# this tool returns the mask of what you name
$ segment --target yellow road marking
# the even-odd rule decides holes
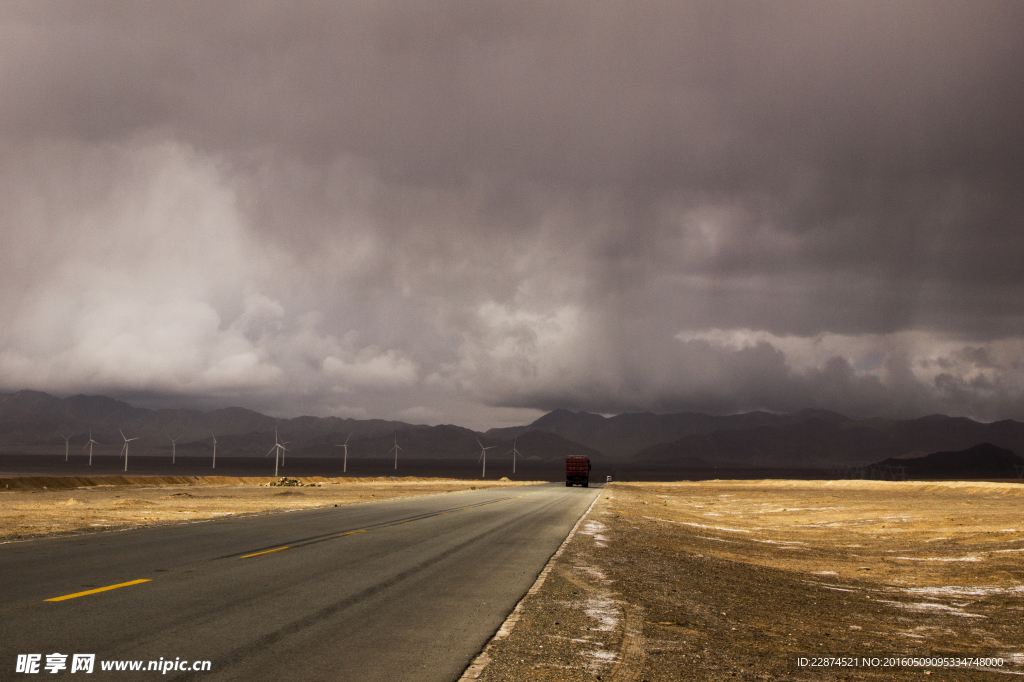
[[[363,529],[364,530],[359,530],[347,532],[339,534],[338,533],[338,537],[367,532],[367,530]]]
[[[141,579],[132,581],[94,589],[53,598],[47,599],[44,601],[56,602],[102,592],[119,588],[152,581],[150,579]]]
[[[395,524],[398,525],[407,523],[420,519],[408,519],[410,520],[406,520],[398,522]]]
[[[282,551],[287,549],[290,547],[286,546],[285,547],[275,548],[277,549],[268,550],[251,554],[242,556],[241,558],[248,558],[262,555]]]

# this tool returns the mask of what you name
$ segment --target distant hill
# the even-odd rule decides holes
[[[547,431],[592,448],[611,457],[625,458],[654,445],[675,441],[687,436],[764,427],[779,427],[814,420],[836,423],[851,421],[842,415],[822,410],[805,410],[794,414],[778,415],[765,412],[752,412],[738,415],[716,416],[697,413],[660,414],[646,413],[628,413],[610,417],[594,414],[560,409],[543,416],[527,426],[490,429],[485,435],[497,438],[510,438],[530,430]]]
[[[846,465],[864,465],[888,458],[896,458],[915,452],[955,451],[970,448],[980,443],[994,443],[1003,448],[1024,452],[1024,423],[1007,421],[984,424],[967,419],[941,416],[930,416],[912,420],[853,420],[811,419],[803,422],[774,427],[768,426],[687,436],[678,440],[649,447],[637,453],[633,460],[659,465],[757,467],[800,467],[823,468]]]
[[[1024,459],[1008,449],[998,447],[990,443],[982,443],[968,449],[956,451],[936,452],[922,457],[906,458],[893,458],[877,462],[875,466],[898,466],[903,467],[908,478],[1018,478],[1017,467],[1024,466]]]
[[[192,409],[146,410],[108,397],[78,395],[63,399],[41,392],[27,390],[0,396],[0,447],[28,452],[55,452],[58,445],[62,453],[66,444],[61,434],[70,437],[71,448],[81,450],[91,433],[107,452],[112,447],[118,452],[123,442],[119,429],[130,437],[139,437],[140,441],[131,445],[140,454],[171,452],[170,436],[178,439],[177,450],[196,455],[208,448],[212,453],[212,434],[218,438],[218,455],[250,454],[267,444],[264,450],[273,444],[275,427],[283,439],[295,442],[317,439],[341,442],[351,433],[355,439],[393,433],[416,427],[403,422],[380,420],[358,420],[333,417],[322,418],[305,416],[291,419],[278,419],[247,409],[234,407],[204,412]]]
[[[176,452],[188,456],[212,456],[212,435],[216,435],[218,457],[263,456],[274,445],[275,427],[282,442],[287,442],[288,457],[342,457],[343,449],[335,446],[348,440],[349,458],[387,457],[397,437],[402,457],[453,459],[475,459],[481,453],[477,438],[490,447],[487,458],[504,457],[516,437],[496,438],[454,425],[429,426],[382,420],[361,420],[304,416],[291,419],[277,419],[244,408],[227,408],[207,412],[191,409],[148,410],[104,396],[78,395],[63,399],[34,390],[0,395],[0,448],[7,452],[63,454],[66,446],[62,434],[70,437],[70,455],[81,456],[91,430],[97,454],[118,454],[124,442],[119,430],[138,440],[130,446],[134,455],[171,456],[171,437],[177,438]],[[516,445],[522,456],[546,459],[577,455],[601,458],[601,453],[552,433],[533,430],[519,436]]]

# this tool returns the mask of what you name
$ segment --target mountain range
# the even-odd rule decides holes
[[[692,413],[664,414],[638,413],[608,417],[557,409],[527,426],[488,430],[488,437],[507,437],[535,429],[546,430],[591,447],[614,459],[627,459],[638,464],[700,468],[716,466],[760,468],[789,467],[825,468],[834,466],[867,464],[888,458],[921,455],[938,451],[958,451],[986,442],[1017,452],[1024,452],[1024,423],[1011,420],[983,423],[966,418],[934,415],[904,420],[874,418],[857,420],[826,410],[808,410],[782,415],[760,412],[721,416]]]
[[[960,451],[985,442],[1016,452],[1024,452],[1024,424],[1009,420],[985,424],[968,419],[937,415],[909,420],[853,420],[838,415],[830,419],[815,417],[798,423],[689,435],[675,441],[647,447],[634,455],[635,459],[647,462],[695,467],[707,466],[780,467],[828,467],[866,464],[889,458],[902,458],[942,451]]]
[[[362,420],[307,416],[280,420],[245,408],[226,408],[207,412],[191,409],[146,409],[104,396],[79,395],[63,398],[41,392],[28,390],[0,395],[0,451],[10,454],[45,454],[81,453],[92,436],[98,454],[118,454],[123,444],[123,436],[140,439],[130,445],[133,455],[170,455],[174,437],[176,453],[187,456],[211,455],[213,440],[216,436],[218,457],[262,456],[274,446],[276,436],[287,444],[288,456],[309,457],[341,457],[343,450],[338,445],[348,441],[348,455],[354,458],[387,457],[396,441],[401,449],[400,456],[430,459],[470,459],[480,457],[481,443],[489,448],[488,457],[503,456],[515,446],[524,457],[546,459],[576,455],[602,458],[602,453],[549,432],[537,429],[504,440],[454,425],[425,426],[385,420]]]
[[[827,421],[847,420],[842,415],[821,410],[806,410],[793,414],[774,414],[760,411],[734,415],[716,416],[697,413],[656,414],[650,413],[629,413],[608,417],[596,414],[558,409],[525,426],[492,429],[485,432],[489,437],[508,439],[531,430],[542,430],[557,434],[569,440],[586,445],[614,458],[628,457],[639,453],[652,446],[668,443],[691,436],[759,428],[779,428],[819,419]]]
[[[477,432],[455,425],[424,426],[395,421],[309,417],[278,419],[244,408],[227,408],[207,412],[191,409],[144,409],[104,396],[74,396],[62,398],[35,391],[0,394],[0,451],[11,453],[64,453],[64,435],[79,453],[91,433],[105,451],[118,452],[123,442],[119,430],[140,440],[132,445],[133,453],[161,455],[171,452],[170,437],[176,437],[178,453],[189,455],[209,454],[216,434],[219,456],[261,456],[274,445],[275,429],[287,444],[289,456],[329,457],[342,455],[338,444],[349,438],[349,457],[387,457],[396,440],[404,457],[463,459],[479,457],[481,444],[490,447],[489,456],[506,456],[514,444],[524,457],[548,459],[573,455],[588,456],[607,463],[662,468],[742,467],[747,468],[824,468],[875,463],[885,459],[921,456],[936,452],[957,452],[985,443],[1014,452],[1024,452],[1024,423],[1011,420],[984,423],[961,417],[934,415],[913,419],[854,419],[825,410],[806,410],[791,414],[756,412],[733,415],[627,413],[611,417],[558,409],[527,425]]]

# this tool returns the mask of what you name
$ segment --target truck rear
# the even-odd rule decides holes
[[[589,458],[585,457],[574,456],[566,458],[566,486],[569,487],[579,484],[583,487],[589,487],[589,475],[591,467]]]

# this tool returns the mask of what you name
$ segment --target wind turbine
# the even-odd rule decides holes
[[[346,439],[345,444],[339,444],[334,446],[339,447],[344,447],[343,473],[347,473],[347,444],[352,434],[351,431],[349,435]]]
[[[482,478],[484,478],[486,474],[486,450],[493,448],[497,446],[490,446],[484,447],[477,437],[478,443],[482,449],[480,458],[478,459],[478,463],[483,462]]]
[[[87,446],[89,450],[89,464],[91,467],[92,461],[93,450],[92,448],[93,444],[100,444],[93,440],[91,433],[91,428],[90,427],[89,436],[89,440],[85,447],[83,447],[83,451]]]
[[[280,462],[282,468],[285,464],[287,450],[284,446],[290,443],[288,442],[280,442],[280,447],[282,451]],[[277,440],[277,429],[275,426],[275,440]]]
[[[516,448],[517,437],[514,441],[513,449],[505,454],[513,454],[513,475],[516,470],[515,459],[517,455],[521,456],[521,455]]]
[[[395,437],[393,449],[389,450],[389,454],[393,450],[395,454],[395,470],[397,470],[398,458],[398,454],[399,450],[404,450],[404,448],[400,448],[397,444],[397,434],[396,432]]]
[[[168,438],[172,441],[172,464],[176,463],[175,462],[176,450],[176,440],[181,437],[175,438],[171,438],[168,434]]]
[[[140,438],[136,437],[128,440],[120,429],[119,430],[124,440],[123,453],[125,460],[124,471],[127,472],[128,456],[128,443],[134,440],[138,440]]]
[[[216,448],[217,442],[214,434],[210,433],[213,440],[213,460],[212,467],[210,468],[215,468],[216,462]]]
[[[275,458],[275,477],[278,476],[278,463],[280,456],[280,450],[288,451],[279,440],[277,429],[275,427],[275,445],[266,453],[265,457],[269,455],[272,452],[276,451]]]
[[[62,438],[64,438],[66,442],[66,456],[65,461],[67,462],[68,461],[69,453],[69,437],[62,434]]]

